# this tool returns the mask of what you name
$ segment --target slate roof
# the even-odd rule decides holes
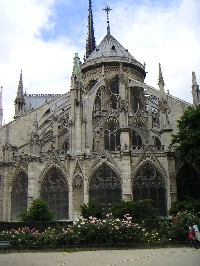
[[[25,94],[24,96],[25,104],[25,108],[24,106],[25,113],[36,109],[37,108],[48,102],[49,102],[60,95],[61,94]]]
[[[89,56],[85,61],[82,67],[86,67],[87,65],[99,62],[117,62],[115,61],[122,62],[126,62],[130,64],[136,65],[141,68],[143,69],[144,67],[141,63],[136,60],[128,51],[128,50],[123,47],[112,35],[108,34],[107,34],[101,42]]]

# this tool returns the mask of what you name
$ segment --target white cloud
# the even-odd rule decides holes
[[[146,62],[146,69],[148,72],[145,82],[152,86],[157,87],[158,75],[158,63],[161,63],[164,78],[167,90],[175,96],[188,101],[192,101],[191,92],[191,72],[196,70],[197,80],[200,84],[200,51],[199,47],[200,39],[200,31],[199,27],[200,21],[199,13],[200,7],[200,1],[194,0],[154,1],[134,1],[130,0],[122,1],[118,0],[114,1],[110,0],[108,4],[113,10],[110,14],[110,18],[111,34],[141,63]],[[14,101],[18,84],[21,68],[23,72],[24,89],[26,87],[28,93],[63,93],[69,90],[73,61],[74,53],[78,51],[82,59],[85,47],[86,32],[86,28],[82,28],[82,35],[75,38],[69,35],[61,36],[55,40],[45,41],[41,39],[41,29],[46,29],[54,32],[54,21],[49,19],[56,16],[53,6],[56,0],[9,0],[5,1],[0,1],[0,9],[1,11],[0,22],[0,45],[0,86],[3,85],[3,100],[4,118],[7,123],[14,114]],[[95,36],[98,44],[106,33],[106,15],[102,10],[105,4],[105,0],[93,1]],[[81,20],[74,22],[74,27],[86,27],[87,14],[87,10],[84,10],[85,18],[80,14]],[[87,8],[87,2],[80,0],[73,5],[82,5],[83,9]],[[68,12],[76,12],[76,8],[70,10],[66,10],[66,17]]]
[[[42,28],[52,28],[53,25],[47,20],[52,13],[51,7],[54,1],[37,1],[31,0],[27,1],[11,0],[0,4],[0,8],[2,12],[3,16],[0,17],[0,24],[4,26],[0,28],[0,74],[0,85],[3,86],[3,105],[4,119],[7,123],[14,115],[14,100],[16,95],[20,72],[23,71],[23,77],[24,87],[27,91],[27,93],[64,93],[69,90],[70,83],[71,67],[73,60],[73,56],[77,49],[71,42],[68,37],[60,37],[59,39],[46,42],[40,38],[40,32]]]

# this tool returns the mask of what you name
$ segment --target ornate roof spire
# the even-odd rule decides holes
[[[21,70],[19,83],[18,86],[17,96],[18,98],[22,98],[23,96],[23,85],[22,74],[22,70]]]
[[[86,58],[92,53],[96,46],[94,34],[93,16],[92,11],[92,2],[93,1],[89,0],[88,17],[88,37],[86,41]]]
[[[164,86],[164,84],[165,86],[164,81],[161,68],[161,64],[159,62],[159,74],[158,85],[161,86],[161,85]]]
[[[107,14],[107,35],[110,35],[110,31],[109,18],[109,13],[112,9],[110,7],[109,8],[107,4],[105,8],[103,8],[103,12],[104,10]]]

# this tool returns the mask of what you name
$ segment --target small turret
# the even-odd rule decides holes
[[[194,70],[192,73],[192,89],[193,103],[194,107],[195,107],[200,104],[200,94],[199,85],[197,85],[196,76]]]
[[[21,71],[20,78],[18,86],[17,94],[16,98],[14,102],[15,106],[15,118],[19,117],[20,116],[24,113],[24,107],[25,103],[23,89],[22,70],[21,69]]]
[[[71,80],[71,91],[73,91],[72,95],[71,93],[72,99],[74,99],[77,105],[82,101],[82,95],[84,91],[84,87],[83,82],[81,70],[81,63],[80,59],[78,55],[78,53],[75,53],[73,69]]]

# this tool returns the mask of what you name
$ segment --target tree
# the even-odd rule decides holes
[[[54,212],[49,209],[47,204],[46,201],[45,201],[41,199],[37,199],[33,201],[31,205],[27,210],[27,211],[22,212],[19,216],[21,221],[52,221],[54,217]]]
[[[175,146],[175,152],[176,150],[178,156],[181,161],[186,161],[196,166],[197,167],[199,167],[200,163],[200,106],[199,104],[196,108],[190,106],[184,113],[178,122],[178,132],[175,136],[174,134],[173,137],[172,144],[177,144],[179,145]]]

